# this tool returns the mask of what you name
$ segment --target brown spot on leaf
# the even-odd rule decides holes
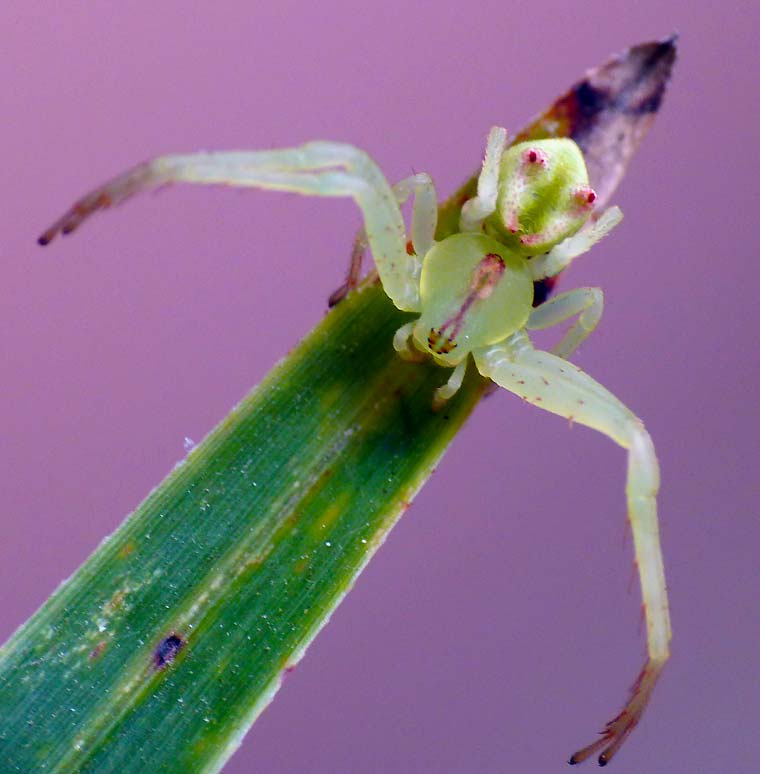
[[[110,615],[121,608],[123,605],[126,597],[126,593],[123,589],[115,592],[109,601],[104,605],[104,612]]]
[[[547,137],[570,137],[578,143],[584,153],[590,180],[597,193],[597,206],[604,206],[620,181],[630,160],[650,126],[661,104],[676,56],[676,38],[672,37],[661,41],[653,41],[635,46],[623,52],[600,67],[593,69],[516,138],[516,142]]]
[[[158,645],[153,653],[153,663],[156,668],[160,670],[173,663],[179,653],[185,644],[185,640],[179,634],[173,633],[163,639]]]
[[[108,640],[101,640],[89,654],[89,660],[94,660],[98,659],[102,655],[108,644]]]

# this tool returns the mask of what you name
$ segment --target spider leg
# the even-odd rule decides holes
[[[368,246],[366,232],[362,226],[357,233],[354,242],[352,246],[349,266],[344,283],[335,290],[331,294],[328,298],[328,307],[332,308],[345,298],[347,294],[357,286],[360,279],[364,254]]]
[[[432,179],[425,173],[420,173],[408,177],[395,184],[392,189],[399,207],[403,204],[414,194],[411,235],[412,252],[421,259],[433,245],[435,231],[437,223],[437,196]],[[356,287],[360,278],[363,257],[368,245],[365,228],[361,228],[356,235],[352,248],[348,272],[344,283],[329,296],[328,305],[332,307],[341,301],[349,291]]]
[[[562,339],[550,351],[560,357],[567,359],[593,331],[599,323],[603,309],[603,291],[599,288],[578,288],[563,293],[548,300],[533,310],[526,325],[529,330],[541,330],[566,321],[577,314],[578,318],[570,327]]]
[[[461,387],[466,372],[467,362],[469,358],[465,357],[454,369],[450,377],[446,383],[434,391],[432,408],[434,412],[442,409],[445,404]]]
[[[567,238],[553,248],[546,254],[533,257],[529,262],[532,276],[535,281],[555,276],[565,269],[576,257],[588,251],[622,221],[622,212],[616,205],[605,210],[597,220],[586,225],[575,234]]]
[[[437,225],[437,213],[438,203],[436,190],[433,181],[427,173],[418,173],[402,180],[393,186],[393,190],[399,205],[404,204],[413,194],[414,198],[412,214],[411,239],[414,252],[421,260],[433,246],[435,232]]]
[[[395,350],[401,358],[410,362],[422,362],[427,360],[427,356],[415,348],[411,343],[413,333],[416,321],[411,321],[398,328],[393,337],[393,346]]]
[[[69,233],[94,212],[125,200],[136,193],[177,182],[219,184],[296,192],[304,195],[353,197],[363,213],[368,240],[385,290],[398,308],[416,312],[419,306],[418,261],[407,254],[404,222],[391,187],[379,169],[366,153],[348,144],[317,141],[294,148],[266,151],[220,152],[164,156],[137,166],[91,192],[77,202],[40,237],[40,244],[46,244],[58,233]]]
[[[533,349],[527,334],[520,331],[505,341],[473,352],[478,370],[501,386],[539,407],[595,429],[609,437],[628,451],[626,496],[642,593],[647,635],[648,658],[622,711],[606,725],[600,739],[575,753],[569,763],[579,763],[600,750],[599,764],[606,765],[638,723],[661,671],[669,656],[670,626],[665,578],[658,531],[656,496],[659,485],[659,470],[653,444],[641,421],[612,394],[574,365],[552,354]]]
[[[489,134],[482,169],[478,179],[477,195],[464,203],[460,215],[460,231],[467,232],[475,232],[480,231],[484,220],[495,211],[498,191],[498,183],[501,159],[505,149],[508,135],[503,127],[493,127]]]

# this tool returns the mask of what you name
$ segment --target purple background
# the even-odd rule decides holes
[[[324,313],[327,294],[338,284],[359,217],[352,202],[190,187],[135,201],[43,251],[33,243],[39,231],[80,193],[138,160],[169,151],[283,146],[314,138],[344,139],[369,150],[392,180],[425,169],[446,195],[478,166],[487,129],[496,122],[516,130],[591,66],[630,44],[681,31],[681,56],[663,110],[616,198],[627,218],[611,239],[577,262],[561,286],[600,285],[608,301],[602,325],[575,359],[646,419],[662,464],[661,518],[674,625],[673,657],[644,721],[614,764],[616,772],[756,772],[760,767],[758,668],[758,306],[755,284],[757,180],[757,5],[752,2],[609,2],[372,3],[193,3],[47,3],[7,0],[0,5],[2,283],[0,287],[0,491],[0,637],[9,635],[183,456],[183,437],[199,440]],[[481,405],[435,475],[225,770],[229,772],[562,772],[565,758],[617,711],[644,657],[630,539],[625,541],[624,454],[604,438],[500,394]]]

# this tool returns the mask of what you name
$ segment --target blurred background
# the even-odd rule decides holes
[[[664,469],[660,507],[674,630],[673,655],[647,716],[614,763],[616,772],[754,772],[760,769],[758,661],[759,326],[754,270],[756,257],[758,76],[756,33],[760,12],[754,2],[695,3],[687,0],[496,2],[199,2],[47,3],[7,0],[0,5],[2,91],[0,357],[0,639],[4,640],[184,456],[183,439],[200,440],[323,315],[327,296],[340,282],[359,215],[352,202],[237,190],[175,188],[96,218],[76,235],[41,250],[34,239],[77,195],[139,160],[166,152],[287,146],[316,138],[347,140],[370,151],[391,180],[427,170],[444,196],[478,168],[488,128],[497,122],[515,131],[585,72],[630,44],[681,32],[679,60],[663,108],[615,198],[626,214],[623,226],[564,275],[561,286],[601,285],[607,298],[603,323],[574,359],[645,419]],[[571,751],[588,742],[620,706],[645,654],[623,497],[625,454],[604,437],[528,406],[505,393],[485,400],[397,528],[228,765],[225,772],[561,772]]]

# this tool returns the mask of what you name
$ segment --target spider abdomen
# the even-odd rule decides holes
[[[509,251],[503,244],[483,234],[462,233],[451,236],[436,244],[424,258],[420,282],[421,316],[414,329],[414,340],[418,348],[431,354],[443,365],[453,365],[459,362],[473,349],[499,341],[525,325],[532,306],[533,296],[533,282],[525,259]]]

